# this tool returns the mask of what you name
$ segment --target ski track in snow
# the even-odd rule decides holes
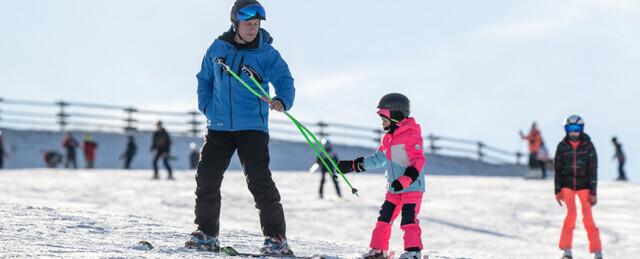
[[[177,171],[177,181],[151,181],[149,171],[98,170],[90,172],[82,170],[75,171],[38,169],[0,171],[0,257],[131,258],[221,258],[221,254],[189,250],[182,247],[190,232],[194,230],[193,216],[195,180],[193,171]],[[517,178],[489,177],[427,176],[427,189],[420,216],[426,253],[432,258],[558,258],[557,242],[565,210],[557,205],[553,196],[553,182],[549,180],[525,180]],[[384,197],[384,176],[379,174],[348,175],[353,185],[360,190],[360,198],[350,195],[344,184],[340,185],[346,198],[338,199],[330,181],[325,186],[325,200],[318,200],[319,174],[274,172],[274,178],[283,198],[289,241],[297,256],[322,255],[343,258],[353,258],[367,250],[371,232]],[[594,209],[594,215],[601,232],[605,257],[610,258],[640,258],[640,199],[636,194],[640,189],[638,183],[600,182],[599,187],[599,202]],[[258,216],[242,173],[228,171],[222,186],[221,244],[233,246],[243,252],[256,252],[262,243]],[[590,258],[586,236],[579,214],[574,237],[574,258]],[[402,249],[402,234],[397,220],[393,229],[391,245],[397,257]],[[149,241],[156,249],[148,250],[137,243],[143,240]]]

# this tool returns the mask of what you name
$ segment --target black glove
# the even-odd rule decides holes
[[[342,173],[344,173],[359,172],[365,171],[364,166],[364,159],[365,158],[361,157],[354,160],[343,160],[338,162],[338,167]]]
[[[392,182],[391,186],[395,192],[397,192],[403,190],[403,189],[408,187],[416,181],[419,175],[419,173],[415,167],[411,166],[410,166],[405,169],[405,170],[404,174],[397,179]]]
[[[391,186],[395,192],[401,191],[401,190],[405,188],[402,185],[398,180],[394,180],[391,185]]]

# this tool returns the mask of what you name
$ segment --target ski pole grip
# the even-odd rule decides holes
[[[229,68],[224,62],[224,58],[220,57],[214,59],[214,62],[218,64],[226,71],[230,70],[229,69]]]
[[[242,65],[241,70],[246,73],[249,77],[253,77],[254,75],[253,76],[253,71],[246,65]]]

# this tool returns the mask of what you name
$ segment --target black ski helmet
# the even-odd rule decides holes
[[[399,121],[410,116],[410,102],[408,98],[404,95],[399,93],[391,93],[382,97],[379,102],[377,108],[380,109],[387,109],[390,111],[391,119],[395,119],[395,120]]]
[[[231,10],[230,11],[230,19],[235,29],[236,28],[239,21],[237,17],[237,15],[240,9],[247,6],[254,5],[258,5],[262,6],[258,1],[254,0],[236,0],[232,6]],[[259,16],[256,18],[258,18],[262,20],[266,20],[266,17]]]

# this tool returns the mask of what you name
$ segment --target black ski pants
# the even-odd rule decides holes
[[[339,187],[337,175],[333,175],[327,171],[323,168],[322,170],[321,168],[321,179],[320,183],[319,192],[320,198],[323,198],[324,194],[324,191],[325,175],[330,175],[328,176],[332,181],[334,185],[338,196],[342,198],[341,194],[340,187]]]
[[[77,167],[76,159],[76,155],[75,150],[71,149],[68,149],[67,151],[65,164],[65,168],[71,168],[69,167],[76,169]]]
[[[158,168],[158,162],[161,158],[163,161],[163,163],[168,172],[168,177],[172,177],[172,169],[169,163],[170,151],[168,148],[159,148],[156,152],[153,161],[152,165],[153,163],[154,178],[158,178],[159,177]]]
[[[261,227],[264,236],[274,236],[279,235],[286,236],[286,227],[283,209],[280,202],[281,198],[278,190],[272,179],[269,167],[269,151],[268,147],[269,135],[262,131],[234,131],[230,132],[209,130],[202,148],[196,176],[196,192],[195,219],[194,223],[198,225],[198,229],[209,235],[218,236],[220,225],[221,194],[220,189],[224,174],[229,164],[233,154],[237,151],[245,175],[248,188],[253,196],[256,208],[258,209]]]

